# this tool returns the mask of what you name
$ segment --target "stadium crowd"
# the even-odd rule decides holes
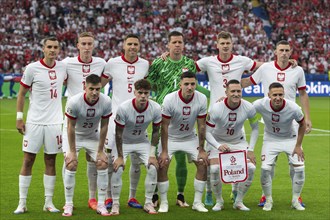
[[[62,44],[62,50],[59,59],[63,59],[68,56],[77,56],[76,44],[77,34],[86,31],[92,31],[96,36],[96,44],[95,55],[107,60],[122,53],[122,36],[131,33],[140,35],[142,46],[140,55],[150,61],[167,50],[164,43],[169,32],[175,30],[183,32],[186,40],[185,49],[186,55],[196,60],[216,53],[216,35],[222,30],[226,30],[232,33],[235,44],[234,49],[235,53],[261,61],[268,61],[274,58],[273,50],[274,42],[285,38],[292,44],[294,49],[292,57],[301,65],[306,73],[315,74],[324,74],[328,72],[330,61],[330,18],[328,14],[330,7],[327,1],[318,0],[308,1],[297,0],[293,1],[265,1],[273,27],[271,39],[268,39],[263,29],[262,21],[251,12],[252,4],[246,0],[195,1],[173,0],[152,0],[148,1],[134,0],[92,0],[70,1],[25,0],[21,1],[9,1],[3,2],[0,11],[2,15],[0,26],[0,73],[23,73],[22,68],[31,62],[39,59],[42,55],[40,40],[44,37],[51,35],[56,35]]]

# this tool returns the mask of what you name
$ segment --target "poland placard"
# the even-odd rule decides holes
[[[224,183],[231,183],[242,182],[246,180],[248,175],[247,171],[247,167],[246,152],[244,151],[233,151],[231,152],[219,153],[220,170],[220,174],[221,178]]]

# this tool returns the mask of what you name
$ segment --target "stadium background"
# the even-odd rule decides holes
[[[316,80],[312,77],[307,78],[311,81],[328,81],[330,58],[330,3],[326,0],[314,0],[310,1],[300,0],[287,1],[281,0],[277,1],[217,0],[194,1],[154,0],[147,1],[131,0],[92,0],[72,1],[22,0],[20,1],[1,1],[0,46],[0,82],[11,80],[10,74],[22,73],[24,68],[28,63],[38,60],[42,55],[40,42],[45,36],[56,35],[61,42],[62,49],[58,59],[60,60],[68,56],[77,56],[76,41],[77,35],[84,31],[92,31],[96,37],[96,47],[94,55],[107,59],[121,54],[123,36],[129,33],[134,33],[139,35],[141,39],[141,47],[140,56],[152,62],[152,60],[166,50],[167,35],[170,31],[177,30],[183,32],[185,37],[185,55],[196,60],[205,56],[217,54],[216,43],[216,34],[225,29],[233,34],[234,53],[246,56],[259,61],[268,61],[274,58],[273,49],[275,43],[282,39],[288,40],[293,48],[292,58],[296,59],[307,75],[320,75]],[[8,97],[8,89],[4,88],[4,92]]]
[[[9,77],[21,72],[26,64],[39,59],[42,55],[40,42],[43,37],[54,34],[61,40],[62,48],[59,60],[69,56],[77,56],[75,43],[77,34],[83,31],[92,31],[96,36],[97,47],[94,55],[107,59],[121,54],[123,36],[131,32],[139,34],[141,38],[141,56],[151,61],[165,50],[167,32],[174,30],[180,30],[185,34],[186,40],[185,54],[196,60],[202,57],[216,54],[216,35],[221,30],[230,31],[233,35],[235,53],[247,56],[262,61],[273,59],[273,47],[275,42],[281,39],[289,40],[294,50],[293,57],[305,70],[307,80],[317,85],[321,83],[327,85],[324,94],[329,97],[330,21],[330,5],[327,0],[264,1],[265,5],[260,5],[258,1],[229,0],[206,1],[160,0],[141,1],[135,0],[124,1],[118,0],[80,0],[64,1],[31,0],[9,1],[1,0],[0,47],[0,77]],[[166,215],[150,216],[140,211],[122,207],[121,214],[117,219],[159,219],[167,218],[180,219],[215,219],[221,217],[227,219],[271,219],[329,219],[329,111],[330,107],[329,98],[311,97],[311,113],[314,129],[312,133],[305,136],[304,143],[307,160],[306,169],[307,177],[303,195],[307,210],[301,214],[289,209],[291,189],[286,160],[283,155],[279,158],[273,190],[276,197],[275,211],[267,214],[256,206],[260,195],[259,170],[258,168],[254,182],[246,198],[246,205],[253,209],[250,213],[235,212],[231,209],[229,198],[230,186],[224,186],[226,209],[220,213],[209,212],[205,215],[189,210],[183,211],[174,205],[175,187],[171,187],[169,197],[171,211]],[[30,187],[28,203],[29,211],[26,215],[16,216],[11,213],[17,205],[18,195],[18,175],[21,162],[21,137],[15,129],[15,112],[16,100],[0,100],[0,166],[1,170],[0,199],[0,219],[60,219],[60,215],[53,215],[41,212],[43,196],[42,174],[44,166],[42,156],[38,157],[35,164],[33,182]],[[101,219],[94,212],[86,208],[87,192],[84,155],[81,154],[78,178],[79,185],[76,189],[76,202],[77,210],[73,219]],[[55,203],[59,207],[64,204],[63,184],[60,175],[57,177]],[[126,203],[128,184],[127,171],[125,172],[122,204]],[[143,201],[143,175],[139,183],[138,198]],[[192,201],[192,185],[188,182],[186,193],[188,201]],[[57,163],[59,172],[64,159],[59,155]],[[170,172],[171,185],[175,186],[173,168]],[[262,139],[260,136],[255,154],[259,154]],[[3,89],[7,96],[9,83],[5,82]],[[200,74],[198,79],[206,84],[205,75]],[[189,179],[193,178],[193,172],[189,172]],[[264,17],[264,11],[268,12],[268,17]],[[18,82],[14,88],[18,88]]]

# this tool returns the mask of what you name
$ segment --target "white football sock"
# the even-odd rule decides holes
[[[254,164],[253,163],[249,163],[247,164],[248,168],[248,179],[247,177],[246,181],[238,183],[238,187],[237,196],[235,202],[243,202],[243,199],[246,193],[250,187],[252,183],[252,181],[254,177],[254,173],[256,168]]]
[[[302,191],[304,185],[305,179],[305,166],[300,166],[298,167],[294,167],[294,171],[293,184],[293,195],[292,200],[294,201],[298,200],[299,197]]]
[[[66,169],[65,172],[64,180],[65,196],[65,204],[73,204],[73,199],[75,184],[75,179],[76,171],[71,171]]]
[[[130,186],[129,199],[134,198],[136,197],[136,193],[138,184],[139,182],[141,171],[139,162],[139,158],[135,155],[131,155],[130,176]]]
[[[111,183],[111,188],[112,194],[113,204],[119,204],[120,195],[122,187],[122,178],[123,168],[122,166],[118,168],[117,172],[115,172],[112,174]]]
[[[105,200],[107,187],[108,185],[108,169],[103,169],[105,170],[97,170],[97,178],[98,196],[98,205],[103,205]]]
[[[32,176],[27,176],[19,175],[19,203],[23,205],[24,204],[25,206],[27,197],[28,193],[28,190],[31,182]]]
[[[113,172],[113,165],[112,161],[111,154],[108,154],[108,181],[107,194],[107,198],[112,198],[111,189],[111,179]]]
[[[152,203],[152,199],[157,183],[157,170],[154,165],[150,165],[148,169],[147,167],[147,173],[145,181],[145,203]]]
[[[261,183],[264,194],[266,196],[266,200],[269,200],[267,199],[271,198],[272,192],[272,183],[271,174],[271,170],[269,170],[261,169]]]
[[[169,182],[168,180],[164,182],[158,182],[158,191],[160,195],[161,203],[168,203],[167,196],[167,194],[169,186]]]
[[[221,202],[223,201],[222,196],[222,181],[220,180],[219,169],[219,165],[217,164],[213,164],[215,165],[210,165],[210,179],[212,190],[213,194],[214,193],[216,200],[216,202]]]
[[[87,161],[87,171],[88,183],[89,195],[89,199],[96,198],[97,182],[97,173],[96,164],[93,162],[91,162]]]
[[[194,181],[194,187],[195,191],[194,198],[194,204],[202,203],[202,198],[205,186],[206,185],[206,181],[198,180],[195,178]]]
[[[51,176],[44,174],[43,183],[44,181],[45,197],[45,203],[46,205],[50,205],[53,204],[52,200],[54,193],[55,184],[56,180],[56,176]]]

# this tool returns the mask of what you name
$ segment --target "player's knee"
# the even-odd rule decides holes
[[[295,166],[294,169],[294,176],[295,182],[299,185],[303,185],[305,181],[305,166]]]
[[[269,185],[271,182],[271,169],[269,170],[263,169],[262,167],[261,172],[261,184],[264,185]]]
[[[86,161],[91,162],[93,162],[93,160],[87,152],[85,155]]]
[[[135,168],[136,169],[140,169],[140,162],[141,162],[139,157],[138,156],[134,154],[135,155],[131,155],[131,166]]]
[[[97,170],[103,170],[108,169],[108,163],[105,162],[101,160],[99,160],[96,162],[96,166]]]
[[[151,164],[147,169],[148,176],[149,175],[151,176],[149,177],[156,178],[157,178],[157,170],[155,166]]]
[[[250,173],[254,173],[256,169],[256,167],[253,163],[249,162],[250,163],[247,163],[248,172]]]
[[[220,170],[219,172],[220,168],[219,164],[214,164],[209,166],[210,174],[215,174],[220,172]]]
[[[76,160],[72,161],[68,163],[66,163],[66,169],[70,171],[76,171],[77,169],[78,162],[79,161]]]
[[[121,176],[123,172],[123,166],[121,166],[116,170],[118,171],[114,172],[116,175],[120,175]]]

